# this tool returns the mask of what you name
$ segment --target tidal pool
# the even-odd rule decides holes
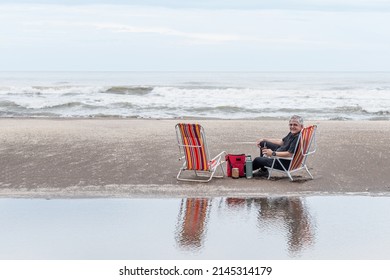
[[[340,196],[274,197],[244,198],[126,199],[57,199],[53,200],[33,199],[0,199],[0,259],[182,259],[376,259],[390,259],[390,197],[350,196]]]

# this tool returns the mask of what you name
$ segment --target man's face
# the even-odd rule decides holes
[[[300,132],[303,127],[304,126],[300,124],[295,120],[290,120],[289,125],[290,131],[292,134],[296,134]]]

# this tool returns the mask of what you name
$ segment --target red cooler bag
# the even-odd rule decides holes
[[[232,168],[238,168],[239,170],[239,175],[240,177],[244,177],[245,176],[245,172],[244,170],[246,157],[245,154],[239,154],[235,155],[233,154],[229,154],[225,156],[225,158],[227,165],[227,176],[230,177],[232,176]]]

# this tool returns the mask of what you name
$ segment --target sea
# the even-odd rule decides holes
[[[192,118],[242,119],[285,119],[294,114],[300,115],[306,119],[317,120],[390,120],[390,72],[0,72],[0,117],[5,118],[23,117],[32,118],[46,117],[55,118],[136,118],[169,119]]]

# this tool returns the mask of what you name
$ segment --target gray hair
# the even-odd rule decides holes
[[[303,125],[303,119],[302,117],[297,115],[293,115],[290,119],[290,121],[293,120],[297,121],[300,125]]]

